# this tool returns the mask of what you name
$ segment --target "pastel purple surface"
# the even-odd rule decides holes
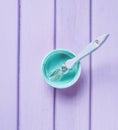
[[[118,128],[118,117],[117,119],[118,111],[118,101],[117,103],[118,95],[118,74],[118,49],[117,51],[118,47],[117,41],[118,42],[117,36],[118,32],[117,28],[118,16],[118,1],[115,0],[111,1],[113,2],[104,0],[105,1],[100,0],[94,1],[93,0],[92,9],[92,24],[92,38],[96,37],[95,36],[103,33],[106,32],[110,33],[109,39],[107,41],[96,53],[92,55],[92,98],[91,103],[92,101],[91,118],[91,130],[112,130],[110,129],[117,130]]]
[[[10,0],[3,0],[5,1],[0,1],[0,130],[16,130],[17,126],[17,26],[18,28],[17,19],[17,1],[13,0],[9,1]]]
[[[90,69],[89,57],[86,58],[86,59],[81,62],[82,66],[82,72],[80,78],[76,84],[72,87],[64,90],[56,90],[55,103],[56,112],[55,117],[55,129],[58,130],[66,130],[64,129],[73,130],[88,130],[89,122],[89,94],[90,84],[89,67]],[[70,50],[76,54],[86,46],[89,42],[89,15],[89,1],[85,0],[76,1],[68,0],[57,0],[57,27],[57,31],[56,48],[64,48]],[[87,2],[86,3],[86,4],[83,3]]]
[[[0,75],[0,130],[117,130],[118,128],[118,101],[117,103],[118,95],[117,93],[118,89],[118,78],[117,74],[118,58],[117,52],[118,48],[117,41],[118,43],[117,37],[118,31],[117,27],[118,19],[118,1],[116,0],[75,0],[17,0],[19,1],[11,0],[0,1]],[[76,54],[84,48],[91,40],[104,33],[110,33],[110,36],[106,43],[98,50],[90,56],[89,56],[81,62],[82,66],[82,73],[80,78],[74,86],[70,88],[62,90],[54,89],[47,85],[43,79],[41,73],[41,63],[43,58],[51,51],[55,49],[67,49],[72,51]]]

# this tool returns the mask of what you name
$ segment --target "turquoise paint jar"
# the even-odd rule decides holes
[[[72,52],[65,50],[57,50],[53,51],[47,55],[44,59],[42,63],[42,73],[43,77],[47,83],[51,86],[55,88],[61,88],[59,89],[71,87],[79,78],[81,73],[81,66],[80,62],[77,63],[72,70],[71,70],[66,74],[59,80],[55,81],[51,81],[49,77],[49,75],[53,72],[58,68],[65,62],[69,59],[74,58],[75,56]]]

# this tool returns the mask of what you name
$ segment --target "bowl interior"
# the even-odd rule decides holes
[[[51,81],[49,78],[49,75],[62,65],[63,63],[67,61],[67,60],[72,58],[76,56],[72,53],[68,51],[64,50],[57,50],[55,51],[54,51],[47,55],[43,62],[42,66],[42,70],[44,78],[48,84],[52,86],[52,87],[59,88],[66,88],[72,86],[78,79],[80,75],[81,71],[81,67],[80,62],[74,66],[75,67],[66,74],[59,80],[55,81]]]

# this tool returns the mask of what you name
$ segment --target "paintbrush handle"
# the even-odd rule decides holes
[[[65,62],[66,67],[69,69],[73,68],[74,65],[82,59],[88,55],[93,52],[97,49],[105,42],[109,35],[110,34],[104,34],[102,35],[97,38],[95,38],[97,39],[93,41],[87,45],[85,49],[82,50],[84,51],[81,51],[78,55],[77,57],[76,55],[76,57],[69,60]]]
[[[66,64],[67,68],[71,69],[74,65],[75,64],[85,57],[91,53],[95,50],[97,50],[95,49],[99,46],[95,43],[91,43],[87,45],[86,48],[81,51],[76,57],[71,59],[67,61],[66,60],[65,66]]]

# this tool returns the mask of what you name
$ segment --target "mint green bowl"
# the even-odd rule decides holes
[[[71,87],[79,78],[81,73],[81,65],[79,61],[79,63],[75,65],[73,69],[68,72],[70,73],[65,74],[60,80],[56,81],[52,81],[49,79],[49,75],[56,69],[60,67],[63,63],[67,61],[67,60],[72,58],[76,56],[73,53],[66,50],[57,50],[53,51],[47,55],[44,59],[42,63],[42,73],[45,80],[49,85],[55,88],[61,88],[59,89]]]

